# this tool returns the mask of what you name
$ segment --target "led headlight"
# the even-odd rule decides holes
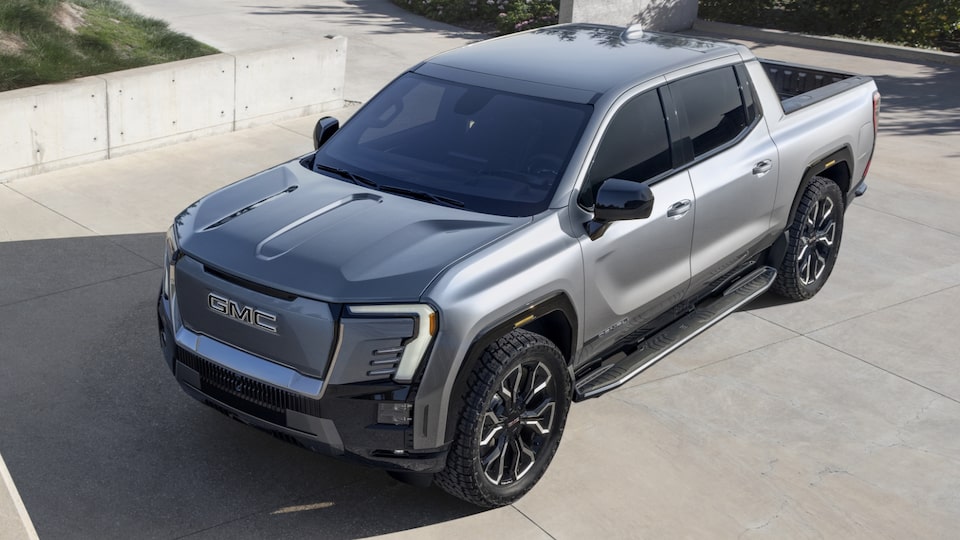
[[[176,237],[176,233],[173,226],[166,232],[164,258],[164,274],[162,286],[163,294],[166,298],[171,299],[175,293],[176,278],[175,273],[175,265],[180,255],[179,245]]]
[[[348,307],[349,313],[357,315],[380,315],[390,317],[412,317],[416,322],[414,335],[404,342],[399,364],[393,377],[396,382],[403,383],[411,382],[420,364],[425,356],[433,337],[437,333],[438,323],[436,311],[428,305],[422,304],[403,304],[399,305],[365,305]]]

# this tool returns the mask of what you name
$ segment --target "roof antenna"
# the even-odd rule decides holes
[[[638,40],[644,37],[643,25],[639,23],[635,23],[626,28],[622,35],[622,39],[626,41]]]

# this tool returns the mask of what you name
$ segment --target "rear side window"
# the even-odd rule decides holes
[[[599,184],[610,178],[615,178],[640,182],[649,180],[672,168],[669,136],[658,91],[652,90],[633,98],[619,109],[608,125],[595,156],[585,187],[581,192],[580,203],[586,207],[592,207]]]
[[[699,74],[670,83],[670,90],[686,123],[690,141],[693,148],[694,156],[698,157],[737,138],[749,125],[747,111],[743,101],[738,82],[732,67],[726,67]]]

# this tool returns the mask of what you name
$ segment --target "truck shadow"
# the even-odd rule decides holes
[[[0,242],[0,425],[0,449],[41,538],[177,538],[185,536],[246,538],[276,537],[355,538],[400,531],[468,516],[480,510],[434,488],[418,488],[399,483],[382,472],[309,452],[232,420],[192,400],[181,391],[160,357],[155,314],[163,238],[161,233],[9,242]]]

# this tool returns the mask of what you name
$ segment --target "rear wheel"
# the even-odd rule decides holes
[[[833,270],[838,254],[842,235],[844,212],[843,198],[839,187],[830,179],[815,176],[805,190],[788,233],[789,240],[785,258],[781,264],[773,289],[777,294],[795,300],[804,300],[813,297],[823,286]]]
[[[558,447],[570,403],[570,384],[563,356],[554,344],[542,336],[522,330],[514,330],[488,347],[471,375],[446,468],[435,476],[436,483],[449,493],[480,506],[495,507],[512,503],[532,488],[544,473]]]

